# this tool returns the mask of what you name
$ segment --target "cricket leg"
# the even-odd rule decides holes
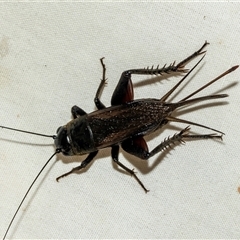
[[[103,61],[104,58],[101,58],[100,61],[103,69],[103,73],[102,78],[96,93],[94,100],[95,104],[98,109],[102,109],[105,108],[105,105],[101,102],[100,97],[102,93],[104,87],[106,83],[106,69],[105,65]]]
[[[182,143],[186,142],[183,140],[192,139],[222,139],[222,135],[212,134],[188,135],[190,134],[186,133],[190,130],[190,127],[186,127],[186,128],[180,131],[179,133],[167,138],[157,146],[151,151],[149,153],[147,145],[143,137],[139,137],[128,139],[122,142],[122,148],[127,152],[142,159],[146,160],[158,153],[178,143]]]
[[[176,65],[175,66],[175,61],[172,63],[167,67],[166,68],[166,64],[161,68],[160,69],[158,65],[154,70],[153,66],[150,68],[138,69],[134,69],[126,71],[127,72],[131,72],[131,74],[152,75],[162,75],[162,73],[181,72],[185,73],[186,72],[189,70],[183,68],[187,65],[188,61],[189,62],[195,58],[196,57],[205,53],[207,51],[201,51],[209,44],[206,40],[205,42],[200,49],[195,52],[180,62]]]
[[[132,170],[128,168],[120,162],[119,162],[118,158],[119,152],[119,146],[117,145],[113,146],[112,145],[112,150],[111,152],[112,158],[115,163],[122,168],[137,180],[137,181],[147,194],[148,191],[150,191],[146,189],[146,188],[141,181],[136,175],[134,171],[135,170]]]
[[[207,51],[202,51],[206,46],[209,43],[205,42],[200,49],[176,65],[175,66],[175,62],[171,64],[170,64],[167,68],[165,64],[161,69],[158,65],[156,68],[150,68],[134,69],[128,70],[123,72],[117,85],[112,96],[111,103],[111,105],[117,105],[131,101],[134,99],[134,95],[133,90],[131,76],[132,74],[151,75],[161,75],[164,73],[180,72],[184,73],[188,72],[188,70],[184,68],[187,63],[196,57],[205,53]]]
[[[107,80],[105,76],[106,74],[106,68],[104,62],[103,64],[103,59],[105,58],[101,58],[100,61],[103,68],[103,74],[102,79],[96,93],[94,100],[95,104],[98,109],[102,109],[106,107],[104,105],[100,100],[100,96],[103,90],[105,83],[106,85],[106,80]],[[72,107],[71,112],[74,119],[80,116],[87,114],[84,110],[79,107],[75,105],[75,106]]]
[[[222,135],[215,134],[195,134],[191,135],[187,133],[190,129],[189,125],[188,127],[187,127],[179,132],[179,133],[174,135],[171,137],[169,137],[166,139],[152,150],[149,154],[148,158],[149,158],[162,151],[166,149],[172,145],[174,145],[178,143],[185,143],[185,140],[190,139],[218,139],[222,140]]]
[[[59,179],[67,176],[73,173],[75,173],[86,167],[94,158],[97,155],[98,151],[96,151],[91,153],[90,153],[84,161],[79,166],[74,168],[70,171],[56,178],[57,181],[59,181]]]
[[[74,119],[76,118],[87,114],[84,110],[79,107],[75,105],[75,106],[72,107],[71,110],[72,115]]]

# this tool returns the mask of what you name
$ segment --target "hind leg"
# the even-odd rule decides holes
[[[153,150],[149,152],[148,149],[147,145],[143,137],[139,137],[128,139],[122,142],[122,147],[125,151],[142,159],[146,160],[158,153],[178,143],[183,143],[188,139],[222,139],[222,135],[212,134],[206,134],[194,135],[196,134],[191,135],[187,133],[190,129],[190,127],[186,127],[186,128],[182,130],[178,133],[172,136],[167,138],[153,149]]]
[[[187,127],[186,128],[171,137],[168,137],[151,151],[149,153],[148,147],[143,137],[136,137],[123,141],[121,145],[123,149],[127,152],[144,160],[148,160],[149,158],[173,145],[175,145],[178,143],[183,143],[188,139],[222,139],[221,135],[214,134],[210,134],[190,135],[187,133],[190,129],[191,128]],[[118,165],[124,169],[134,177],[144,190],[146,192],[148,191],[141,181],[138,178],[134,172],[134,171],[126,167],[118,161],[118,152],[114,154],[117,156],[112,155],[113,159]],[[114,150],[117,151],[119,150]]]
[[[183,72],[184,73],[188,71],[184,68],[187,63],[196,57],[205,53],[207,51],[202,51],[206,46],[209,43],[205,42],[200,49],[182,61],[175,65],[175,62],[171,64],[170,64],[167,68],[165,64],[161,69],[158,65],[156,68],[150,68],[134,69],[128,70],[123,72],[111,98],[111,105],[117,105],[128,102],[133,100],[134,96],[131,77],[132,74],[151,75],[161,75],[164,73],[179,72]]]

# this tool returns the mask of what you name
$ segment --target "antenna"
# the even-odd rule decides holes
[[[8,127],[4,126],[0,126],[0,128],[6,129],[14,131],[16,131],[24,133],[36,135],[45,137],[49,137],[54,139],[57,137],[54,135],[49,135],[38,133],[33,132],[29,131],[27,131],[19,129]]]
[[[22,199],[9,224],[5,233],[3,237],[3,240],[5,239],[14,220],[22,205],[31,189],[35,183],[38,178],[41,174],[50,161],[56,154],[61,152],[61,150],[59,147],[54,153],[47,161],[41,169],[37,175],[32,182]],[[28,131],[12,128],[4,126],[0,126],[0,128],[6,129],[14,131],[16,131],[24,133],[36,135],[46,137],[50,137],[54,139],[56,138],[56,135],[49,135]]]

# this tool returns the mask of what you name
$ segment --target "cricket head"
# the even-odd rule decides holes
[[[61,152],[63,155],[70,156],[74,155],[72,150],[70,140],[67,133],[67,129],[66,125],[64,126],[62,126],[57,129],[57,134],[54,140],[55,148],[56,146],[56,151]]]

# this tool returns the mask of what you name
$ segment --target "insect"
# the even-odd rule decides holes
[[[10,223],[4,236],[5,238],[12,223],[17,213],[30,190],[37,179],[51,159],[58,153],[68,156],[88,154],[86,158],[81,164],[70,171],[58,177],[57,181],[62,178],[79,171],[87,166],[94,158],[100,149],[111,147],[111,154],[114,162],[136,179],[146,193],[148,190],[137,176],[134,171],[122,164],[118,158],[119,150],[119,146],[127,152],[144,160],[148,159],[156,154],[172,145],[183,142],[189,139],[222,139],[223,132],[204,125],[179,118],[174,117],[172,114],[179,108],[191,104],[207,100],[218,99],[227,97],[227,94],[218,94],[192,98],[193,96],[231,72],[238,68],[238,65],[231,68],[189,95],[177,102],[166,102],[169,97],[189,75],[203,59],[206,51],[202,50],[208,45],[206,41],[200,49],[182,61],[177,64],[173,63],[167,66],[153,68],[134,69],[128,70],[123,72],[111,98],[111,106],[107,107],[101,102],[100,97],[106,82],[106,68],[102,57],[100,61],[103,69],[102,78],[94,99],[97,110],[88,114],[82,109],[77,106],[73,106],[71,110],[73,119],[65,125],[58,128],[56,135],[48,135],[16,129],[4,126],[0,126],[2,128],[47,137],[53,138],[56,149],[54,154],[48,160],[42,168],[28,189],[17,209]],[[150,75],[160,75],[166,73],[175,73],[186,74],[178,83],[160,99],[147,98],[134,100],[134,95],[131,77],[133,74]],[[172,136],[167,138],[154,148],[153,150],[149,151],[144,137],[162,127],[170,122],[180,122],[205,128],[216,132],[209,134],[189,134],[190,127],[189,126]],[[189,72],[185,67],[188,62],[200,55],[202,55],[202,57]]]

